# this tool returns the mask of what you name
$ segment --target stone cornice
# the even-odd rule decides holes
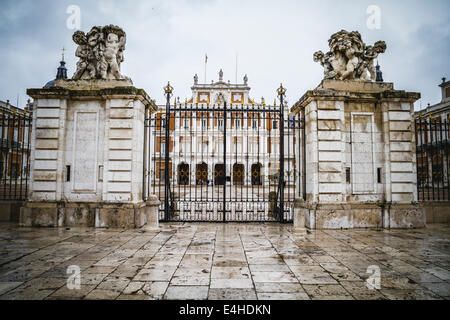
[[[313,101],[333,100],[338,101],[350,101],[354,100],[360,102],[368,102],[379,103],[387,101],[409,102],[412,103],[420,99],[420,93],[412,92],[408,92],[400,90],[388,90],[380,92],[358,92],[344,91],[332,89],[326,89],[318,87],[314,90],[309,90],[295,103],[291,109],[291,112],[297,113],[308,104]]]
[[[154,112],[158,110],[156,103],[148,95],[143,89],[139,89],[131,86],[126,86],[124,87],[120,87],[97,89],[90,89],[74,90],[61,87],[54,87],[34,89],[28,89],[26,93],[34,99],[56,99],[54,98],[65,99],[81,100],[90,99],[99,99],[124,98],[139,99],[143,104]]]

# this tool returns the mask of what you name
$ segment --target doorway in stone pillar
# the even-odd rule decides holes
[[[190,103],[170,105],[168,114],[162,110],[145,120],[144,198],[151,194],[156,194],[161,201],[160,212],[160,221],[242,222],[292,222],[296,185],[300,178],[299,164],[304,161],[298,158],[301,152],[297,138],[302,136],[303,122],[288,114],[288,107],[248,104],[230,104],[222,102],[220,104]],[[284,158],[284,166],[279,165]],[[169,188],[164,186],[167,180]],[[166,171],[169,175],[166,180]]]

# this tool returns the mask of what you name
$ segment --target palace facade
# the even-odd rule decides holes
[[[263,98],[257,103],[250,95],[247,75],[241,84],[233,84],[223,81],[222,69],[219,74],[219,80],[210,84],[199,84],[196,74],[192,88],[192,95],[183,102],[177,101],[171,106],[169,144],[169,174],[172,185],[222,185],[227,182],[233,185],[246,186],[275,185],[278,180],[280,164],[280,107],[275,100],[274,105],[267,105]],[[165,155],[165,136],[164,123],[166,106],[159,106],[160,110],[155,116],[153,136],[153,159],[154,168],[150,171],[155,175],[153,181],[164,181]],[[293,146],[295,142],[293,117],[289,115],[289,109],[286,104],[283,109],[285,122],[284,142],[285,146],[285,183],[293,185],[295,181],[295,154]],[[226,101],[227,119],[225,120],[222,111]],[[226,165],[222,158],[226,152]]]

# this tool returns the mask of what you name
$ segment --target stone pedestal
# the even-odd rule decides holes
[[[304,202],[303,199],[297,198],[294,203],[294,209],[293,220],[294,228],[297,229],[305,228],[306,225],[305,222]]]
[[[143,198],[144,132],[145,112],[153,113],[157,108],[155,104],[142,89],[134,88],[128,80],[93,80],[87,81],[57,80],[54,88],[30,89],[27,92],[35,101],[31,147],[31,167],[29,200],[21,210],[20,222],[22,226],[66,226],[119,227],[130,228],[143,226],[146,221],[146,205]]]
[[[295,211],[300,216],[297,221],[304,219],[306,227],[316,229],[362,228],[371,227],[400,228],[425,227],[425,215],[417,204],[415,141],[413,116],[414,108],[413,104],[421,94],[395,90],[393,84],[356,81],[324,80],[315,90],[309,91],[293,106],[292,111],[305,120],[305,174],[305,185],[298,184],[297,195],[306,195],[299,203]],[[299,135],[296,139],[304,139]]]
[[[145,228],[152,229],[158,229],[159,227],[159,208],[160,202],[157,196],[155,195],[151,195],[147,201],[146,204],[146,215],[147,227]]]

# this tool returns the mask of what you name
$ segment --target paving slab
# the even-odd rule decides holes
[[[71,299],[132,300],[184,299],[215,300],[259,300],[281,299],[345,300],[350,299],[366,300],[389,299],[395,300],[428,299],[450,299],[450,224],[432,224],[423,229],[407,230],[375,230],[371,229],[337,230],[294,230],[292,225],[272,223],[241,224],[185,223],[161,223],[159,229],[150,231],[114,229],[74,228],[67,230],[63,228],[21,228],[7,224],[0,224],[0,300],[26,299],[35,300]],[[74,275],[70,268],[78,267],[80,271],[80,287],[69,289],[67,279]],[[379,275],[379,288],[373,288],[367,284]]]

